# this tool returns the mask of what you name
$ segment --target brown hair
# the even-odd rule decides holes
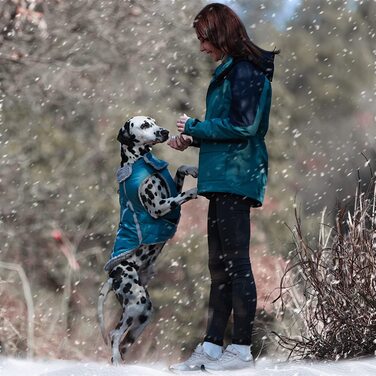
[[[266,72],[273,64],[274,56],[280,52],[279,50],[268,51],[259,47],[250,40],[244,25],[240,19],[234,11],[226,5],[218,3],[212,3],[204,7],[197,15],[194,20],[193,25],[199,37],[210,42],[215,47],[227,55],[237,58],[245,58],[250,60],[263,71]]]

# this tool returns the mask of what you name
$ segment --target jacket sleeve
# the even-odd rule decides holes
[[[190,146],[196,147],[200,147],[201,141],[201,140],[195,137],[194,136],[192,142]]]
[[[251,64],[247,62],[238,62],[229,76],[231,91],[231,104],[228,118],[217,118],[206,120],[201,122],[191,118],[186,121],[184,133],[200,139],[224,140],[248,137],[256,135],[260,123],[267,99],[271,89],[270,84],[266,77]]]

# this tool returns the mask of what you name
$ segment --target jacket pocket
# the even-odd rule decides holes
[[[223,143],[206,143],[204,147],[201,147],[200,151],[199,166],[199,180],[200,184],[204,184],[214,181],[219,182],[225,180],[225,176],[227,167],[227,162],[229,150],[229,144]]]

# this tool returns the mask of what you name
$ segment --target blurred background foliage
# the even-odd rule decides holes
[[[207,3],[199,0],[120,0],[116,1],[30,0],[3,0],[0,5],[0,261],[0,321],[0,354],[23,355],[28,351],[38,356],[85,359],[109,359],[109,353],[100,336],[96,320],[97,291],[106,277],[103,267],[110,253],[118,221],[117,185],[114,177],[119,161],[119,149],[116,139],[118,129],[128,117],[138,114],[151,116],[174,134],[176,118],[183,113],[200,118],[204,117],[206,89],[215,65],[201,53],[192,26],[193,17]],[[271,304],[293,244],[288,226],[294,226],[294,207],[298,206],[309,232],[319,225],[320,212],[325,206],[330,210],[340,203],[345,204],[353,195],[359,179],[366,183],[375,169],[376,145],[375,108],[375,1],[317,0],[245,1],[227,1],[242,18],[253,41],[267,49],[279,48],[273,84],[273,104],[267,141],[270,157],[269,183],[264,207],[253,211],[251,257],[259,293],[255,345],[256,353],[276,354],[278,347],[270,331],[282,332],[290,323],[280,319],[277,307]],[[206,199],[200,198],[185,205],[177,235],[165,247],[157,266],[157,275],[149,287],[156,309],[154,320],[127,357],[129,361],[146,360],[175,360],[185,355],[201,340],[205,330],[209,280],[206,264]],[[172,174],[180,164],[197,164],[197,150],[174,151],[165,145],[157,145],[155,154],[169,162]],[[5,263],[22,266],[31,290],[32,305],[26,303],[19,272],[5,267]],[[116,321],[117,305],[113,300],[107,307],[108,327]],[[27,313],[33,310],[33,348],[27,335]],[[187,179],[187,189],[196,183]]]

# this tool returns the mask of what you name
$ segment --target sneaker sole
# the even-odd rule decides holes
[[[255,370],[255,366],[253,362],[251,365],[245,367],[239,368],[221,369],[215,370],[217,369],[206,369],[204,365],[201,366],[201,371],[210,374],[215,374],[227,372],[235,372],[239,371],[239,372],[247,370]]]
[[[169,373],[170,372],[174,374],[202,374],[202,369],[185,370],[177,370],[169,369]]]
[[[207,371],[197,370],[193,370],[181,371],[169,370],[170,373],[178,375],[188,374],[191,375],[197,375],[201,374]]]

